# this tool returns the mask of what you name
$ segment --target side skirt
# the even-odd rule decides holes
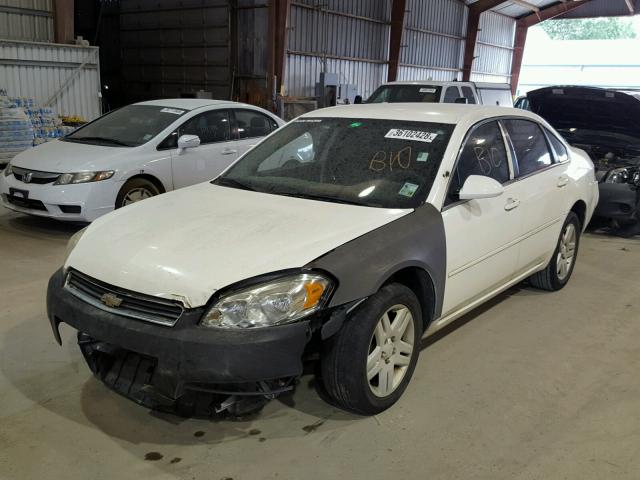
[[[424,338],[434,333],[492,298],[496,296],[525,279],[544,268],[546,264],[542,263],[539,263],[528,270],[499,287],[479,297],[462,307],[446,316],[437,319],[433,321],[423,335]]]

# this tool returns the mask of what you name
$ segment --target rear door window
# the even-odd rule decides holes
[[[467,99],[467,103],[470,104],[476,104],[476,99],[472,88],[468,86],[462,86],[461,88],[463,96]]]
[[[236,125],[237,138],[241,139],[262,137],[267,135],[272,131],[278,128],[277,124],[274,120],[259,112],[246,109],[234,109],[234,113]]]
[[[443,102],[446,103],[455,103],[456,99],[461,97],[459,90],[457,86],[451,86],[447,88],[445,92],[445,96]]]
[[[568,151],[564,145],[552,132],[547,129],[545,129],[548,138],[555,153],[555,157],[557,162],[563,162],[568,160]]]
[[[507,131],[512,144],[516,158],[516,163],[519,177],[528,175],[552,165],[553,161],[545,136],[537,123],[528,120],[516,119],[510,119],[502,121]]]

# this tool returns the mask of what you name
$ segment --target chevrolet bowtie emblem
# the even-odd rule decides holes
[[[115,308],[119,307],[122,303],[123,300],[115,295],[111,293],[105,293],[100,297],[100,301],[106,306],[111,308]]]

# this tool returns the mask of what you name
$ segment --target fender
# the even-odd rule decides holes
[[[446,240],[443,220],[440,212],[430,204],[425,203],[411,213],[342,245],[307,264],[304,268],[325,270],[333,275],[338,281],[338,286],[331,300],[329,307],[339,306],[374,294],[393,274],[406,267],[418,267],[424,269],[432,279],[435,291],[434,319],[440,318],[442,310],[446,278]]]

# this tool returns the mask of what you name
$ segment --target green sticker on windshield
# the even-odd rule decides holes
[[[419,162],[426,162],[428,159],[429,153],[427,152],[419,152],[416,159],[418,163]]]
[[[350,124],[349,127],[354,128],[356,128],[361,126],[364,124],[361,122],[354,122]]]
[[[413,197],[415,193],[418,189],[419,185],[407,182],[403,185],[403,186],[398,193],[403,196],[408,197]]]

